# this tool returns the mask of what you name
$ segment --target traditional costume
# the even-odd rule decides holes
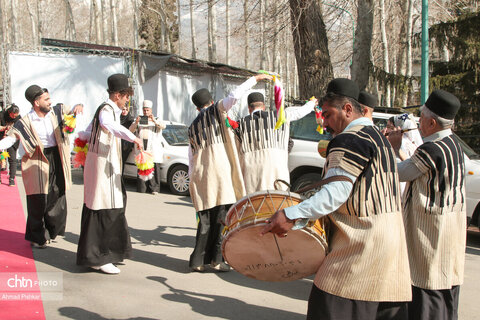
[[[192,101],[200,110],[199,114],[190,126],[188,132],[190,141],[189,158],[190,193],[194,207],[199,217],[195,248],[190,257],[190,267],[197,271],[202,271],[204,264],[212,263],[217,266],[223,262],[221,250],[221,235],[222,225],[229,207],[246,194],[235,142],[233,130],[228,125],[227,113],[236,102],[250,89],[256,84],[256,78],[252,77],[238,87],[227,97],[208,107],[203,107],[213,101],[208,89],[199,89],[192,97]]]
[[[122,178],[121,144],[119,139],[123,139],[133,142],[136,136],[120,124],[120,116],[121,110],[111,99],[99,106],[92,121],[86,131],[79,134],[80,138],[84,139],[89,137],[89,146],[84,169],[84,204],[82,212],[81,229],[77,252],[77,265],[96,267],[119,262],[130,257],[132,248],[125,214],[126,200],[126,193]],[[120,85],[125,81],[128,88],[128,79],[123,75],[114,75],[109,78],[109,91],[119,91],[123,89],[124,85],[116,89],[116,85],[111,83],[111,78],[116,76],[120,78]]]
[[[0,142],[0,149],[6,149],[15,143],[18,138],[24,147],[25,153],[21,161],[22,177],[27,199],[27,221],[25,239],[35,245],[44,246],[48,240],[54,239],[59,235],[64,235],[67,215],[67,206],[65,192],[71,185],[70,139],[63,131],[63,114],[68,112],[63,104],[57,104],[42,118],[32,109],[29,113],[16,122],[8,136]],[[48,91],[32,84],[25,92],[27,100],[33,103],[37,97]]]
[[[345,176],[353,182],[337,181],[326,184],[315,195],[296,206],[285,209],[285,216],[290,219],[315,219],[327,215],[329,224],[328,253],[316,274],[309,301],[307,319],[374,319],[382,316],[386,319],[407,319],[407,301],[411,300],[410,280],[405,235],[402,225],[401,201],[400,190],[394,151],[387,140],[368,118],[362,117],[350,122],[343,131],[335,136],[328,145],[326,162],[324,168],[325,178],[337,176]],[[335,79],[328,85],[327,98],[329,93],[349,98],[352,104],[358,95],[356,84],[346,79]]]
[[[281,183],[275,186],[275,181],[279,179],[288,183],[290,180],[290,175],[288,167],[288,150],[290,122],[300,119],[310,113],[314,109],[315,102],[311,101],[306,103],[303,107],[291,107],[285,109],[286,122],[278,129],[274,129],[278,119],[275,111],[269,111],[255,110],[249,115],[237,121],[239,126],[235,130],[239,159],[245,185],[246,193],[250,194],[257,191],[277,189],[286,190],[287,186]],[[264,96],[260,93],[256,92],[248,95],[248,104],[259,102],[264,103]]]
[[[410,319],[458,319],[459,286],[463,283],[466,241],[466,206],[465,202],[464,157],[461,146],[449,129],[443,129],[432,134],[424,139],[424,143],[418,147],[412,157],[399,164],[400,179],[407,182],[404,198],[404,218],[411,273],[413,299],[409,306]],[[438,116],[448,120],[453,120],[460,106],[458,99],[453,95],[442,90],[435,90],[429,97],[423,108],[427,108]]]
[[[155,122],[148,119],[148,122],[145,124],[134,122],[131,125],[129,129],[139,138],[143,141],[143,146],[144,150],[152,154],[154,165],[153,178],[146,181],[137,176],[137,192],[143,193],[147,192],[155,194],[154,193],[160,192],[160,172],[163,161],[162,130],[166,128],[165,124],[157,119],[155,119]],[[153,103],[149,100],[145,100],[143,104],[143,108],[152,108]],[[138,153],[138,148],[135,149]]]

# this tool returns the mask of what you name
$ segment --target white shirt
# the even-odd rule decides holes
[[[48,112],[43,118],[38,116],[32,107],[30,112],[26,116],[30,117],[32,125],[44,147],[45,148],[53,147],[57,145],[56,139],[55,138],[53,125],[51,119],[51,114],[53,113],[53,109]],[[6,149],[12,146],[16,141],[16,137],[7,136],[0,141],[0,150]]]
[[[51,114],[53,113],[53,109],[48,112],[44,117],[39,117],[37,113],[32,109],[27,115],[31,119],[32,125],[44,147],[45,148],[53,147],[57,145],[56,139],[55,138],[53,125],[51,119]]]
[[[117,106],[112,100],[108,99],[106,103],[113,107],[114,112],[115,116],[106,110],[102,110],[99,115],[99,121],[101,126],[105,129],[112,133],[114,136],[131,142],[135,142],[136,136],[129,130],[120,124],[120,116],[122,109]],[[91,135],[93,120],[86,129],[85,131],[77,133],[81,140],[88,140]]]

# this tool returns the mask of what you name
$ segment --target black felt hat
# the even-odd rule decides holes
[[[425,103],[425,106],[434,113],[440,117],[451,120],[454,119],[461,105],[460,101],[452,94],[443,90],[439,89],[432,92]]]
[[[264,97],[262,93],[258,92],[253,92],[249,94],[247,100],[249,106],[251,103],[260,102],[264,103]]]
[[[44,92],[48,92],[48,90],[37,85],[32,85],[28,87],[25,92],[25,97],[32,105],[36,98],[43,94]]]
[[[213,100],[211,95],[208,89],[204,88],[197,90],[192,96],[192,101],[196,107],[201,108],[208,104]]]
[[[132,90],[131,86],[129,85],[128,78],[125,74],[113,74],[107,79],[108,89],[109,92],[119,92],[125,90]]]
[[[327,87],[327,93],[333,93],[335,94],[344,96],[358,100],[359,93],[359,89],[357,84],[353,81],[349,79],[343,78],[337,78],[330,81]]]
[[[378,107],[378,101],[377,97],[365,91],[362,91],[359,93],[358,102],[368,107],[373,108]]]

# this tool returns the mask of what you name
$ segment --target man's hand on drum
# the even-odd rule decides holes
[[[262,229],[261,234],[263,235],[269,232],[276,234],[282,237],[286,237],[288,231],[295,225],[295,221],[287,218],[283,209],[276,212],[271,218],[267,220],[267,225]]]

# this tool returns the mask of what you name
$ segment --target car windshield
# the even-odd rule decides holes
[[[470,160],[480,160],[480,155],[475,152],[470,146],[457,135],[454,132],[454,135],[457,139],[461,146],[463,151],[467,156]]]
[[[304,117],[298,120],[291,122],[290,129],[290,137],[293,139],[297,139],[317,142],[321,140],[331,140],[332,136],[328,133],[320,134],[316,129],[318,125],[317,125],[315,117],[315,112],[311,112],[311,113]]]
[[[162,131],[162,134],[165,139],[169,145],[180,146],[184,146],[189,144],[188,137],[188,129],[186,126],[182,125],[168,125],[165,127],[167,128]]]

